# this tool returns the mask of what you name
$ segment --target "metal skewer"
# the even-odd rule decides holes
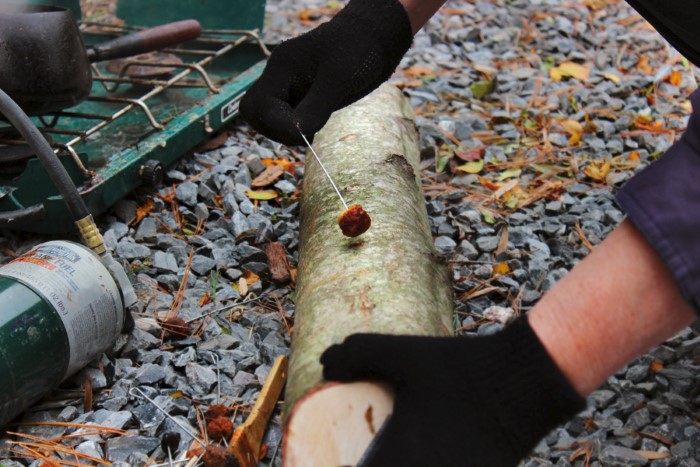
[[[311,151],[317,161],[328,179],[335,190],[343,205],[346,210],[348,209],[348,206],[336,185],[315,151],[301,130],[297,124],[297,126],[301,135],[306,144]]]

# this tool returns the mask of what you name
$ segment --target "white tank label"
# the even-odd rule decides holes
[[[66,377],[80,369],[113,345],[122,328],[124,318],[122,301],[117,285],[106,268],[92,252],[78,244],[62,241],[52,241],[40,245],[2,267],[0,271],[0,275],[16,279],[29,287],[51,304],[60,317],[67,333],[70,350],[70,359]]]

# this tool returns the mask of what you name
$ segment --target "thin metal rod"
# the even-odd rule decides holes
[[[301,130],[300,129],[300,133],[303,139],[314,156],[328,179],[335,190],[346,210],[348,209],[348,206],[336,185],[315,151]]]

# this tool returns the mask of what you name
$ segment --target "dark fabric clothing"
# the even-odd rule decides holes
[[[661,158],[644,169],[628,182],[617,194],[617,200],[629,218],[642,233],[661,257],[673,275],[685,298],[700,314],[700,94],[700,90],[696,90],[691,96],[693,111],[686,130],[680,139]]]
[[[698,31],[700,24],[700,1],[696,0],[626,0],[634,8],[664,37],[685,57],[696,65],[700,66],[700,35]]]

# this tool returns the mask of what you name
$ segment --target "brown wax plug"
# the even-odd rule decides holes
[[[343,234],[349,237],[356,237],[367,231],[371,225],[371,218],[364,210],[361,205],[352,205],[338,216],[338,224]]]

